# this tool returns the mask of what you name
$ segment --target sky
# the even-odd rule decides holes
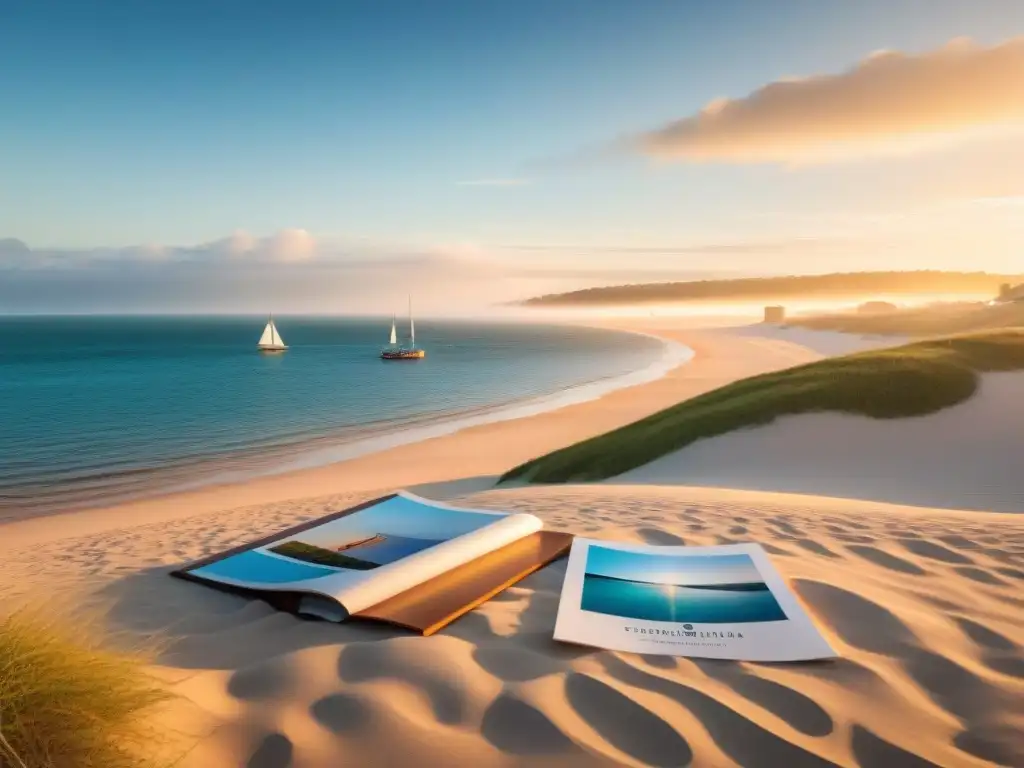
[[[614,578],[662,584],[685,585],[707,585],[763,582],[763,578],[748,555],[666,555],[632,552],[592,545],[588,548],[586,573]]]
[[[1014,0],[744,0],[649,2],[590,0],[308,2],[0,0],[0,311],[392,311],[411,291],[428,312],[592,285],[702,276],[928,268],[1024,272],[1024,3]]]

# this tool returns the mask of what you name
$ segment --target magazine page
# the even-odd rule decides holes
[[[577,538],[573,543],[560,600],[554,636],[558,640],[628,652],[754,661],[792,661],[828,658],[836,655],[770,562],[764,550],[754,543],[703,547],[639,545]]]
[[[344,606],[344,613],[324,606],[322,601],[309,612],[339,620],[409,588],[540,529],[542,521],[530,515],[511,515],[499,512],[455,508],[402,492],[351,511],[328,516],[321,522],[303,525],[224,556],[185,570],[186,576],[236,587],[264,591],[305,592],[330,598]]]
[[[372,573],[372,577],[348,583],[334,595],[350,614],[354,614],[480,557],[540,530],[544,524],[540,519],[528,514],[506,514],[463,510],[431,504],[433,522],[420,522],[422,533],[433,535],[446,529],[452,532],[446,540],[382,566]],[[457,529],[469,526],[472,521],[464,520],[467,515],[479,516],[476,527],[463,533]],[[485,522],[488,517],[494,522]]]

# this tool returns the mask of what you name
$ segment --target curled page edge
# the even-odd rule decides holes
[[[542,521],[533,515],[522,513],[509,515],[481,528],[374,570],[373,577],[348,586],[333,595],[349,614],[353,615],[437,576],[455,569],[468,562],[540,530],[543,526]]]

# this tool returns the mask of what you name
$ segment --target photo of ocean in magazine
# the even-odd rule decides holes
[[[267,538],[202,560],[172,573],[177,577],[261,598],[284,610],[307,616],[336,621],[356,618],[373,619],[398,625],[429,635],[568,550],[572,536],[543,530],[541,520],[531,515],[456,508],[401,492],[291,528]]]
[[[768,661],[788,661],[830,657],[835,655],[759,546],[752,544],[699,547],[650,546],[578,539],[573,544],[556,622],[555,639],[616,650],[672,655]]]
[[[596,546],[589,548],[581,605],[583,610],[625,617],[658,621],[713,623],[758,622],[785,620],[786,616],[747,554],[709,555],[704,557],[652,555]]]

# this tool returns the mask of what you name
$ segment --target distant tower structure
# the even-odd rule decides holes
[[[767,324],[782,324],[785,320],[785,307],[776,305],[777,306],[766,306],[764,309],[764,318],[763,322]]]

